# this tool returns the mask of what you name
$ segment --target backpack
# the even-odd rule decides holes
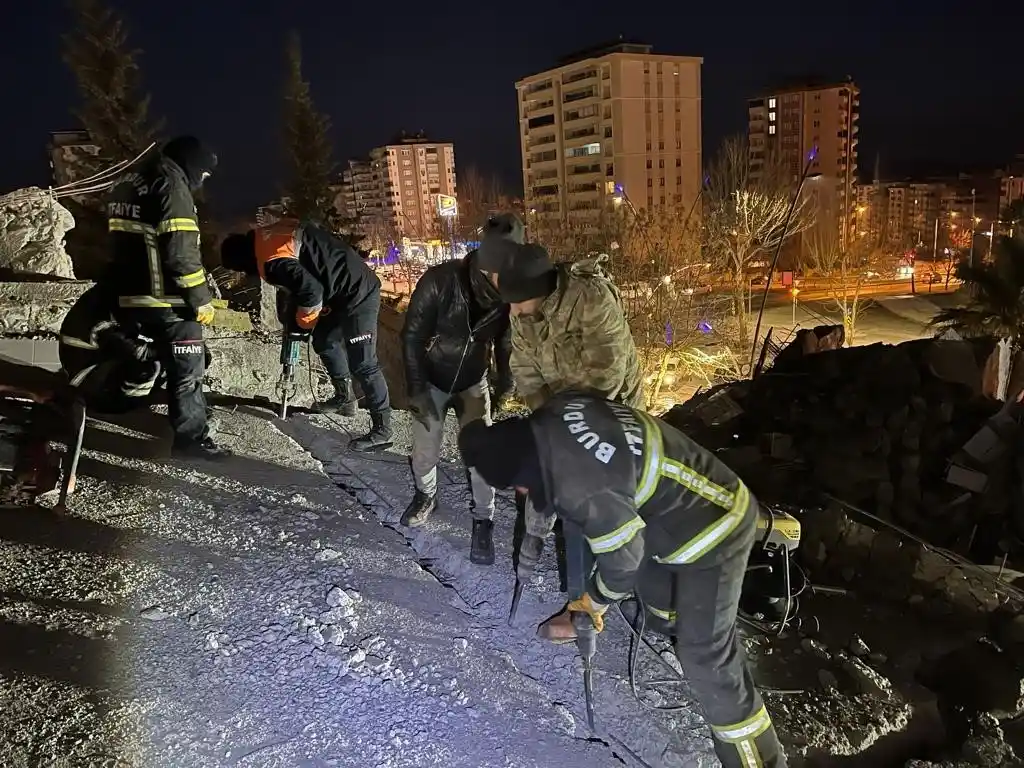
[[[601,253],[569,264],[569,271],[572,276],[595,280],[606,288],[614,297],[619,306],[625,311],[620,292],[611,274],[600,265],[609,260],[609,255]]]

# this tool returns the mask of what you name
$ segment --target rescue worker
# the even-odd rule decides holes
[[[82,294],[66,315],[61,325],[58,351],[62,367],[88,409],[106,414],[122,414],[148,403],[160,377],[161,366],[152,347],[123,328],[114,318],[119,298],[108,283],[98,283]]]
[[[503,300],[510,304],[512,337],[511,367],[517,394],[532,411],[558,393],[569,390],[585,390],[636,408],[644,408],[643,389],[637,352],[616,287],[600,266],[605,257],[594,257],[569,264],[552,265],[546,250],[539,245],[514,246],[498,243],[505,252],[497,284]],[[522,575],[532,571],[543,550],[543,541],[553,530],[555,517],[528,498],[517,498],[524,515],[525,529],[516,564]],[[554,642],[570,642],[577,636],[568,613],[565,609],[540,625],[538,635]]]
[[[214,320],[213,298],[201,260],[199,226],[193,195],[216,168],[217,156],[195,137],[185,136],[173,139],[157,151],[146,156],[115,183],[107,203],[108,226],[113,248],[113,266],[109,277],[118,294],[118,321],[137,328],[141,334],[151,339],[166,373],[169,417],[174,432],[173,453],[190,456],[220,457],[227,454],[211,437],[202,385],[206,366],[206,353],[202,328]]]
[[[569,610],[588,613],[600,633],[608,607],[644,587],[636,582],[645,567],[665,574],[674,582],[675,650],[690,685],[710,724],[716,753],[725,768],[780,768],[787,763],[768,713],[755,686],[737,632],[737,612],[747,561],[756,536],[758,503],[735,473],[680,431],[642,411],[589,394],[567,393],[552,397],[528,417],[504,420],[489,426],[477,421],[461,430],[459,444],[464,461],[496,488],[515,487],[561,518],[580,527],[596,562],[586,593],[572,599]]]
[[[377,350],[378,320],[381,302],[381,284],[377,276],[352,246],[313,223],[282,220],[271,225],[225,238],[221,248],[222,265],[229,269],[260,277],[283,292],[285,309],[281,319],[289,329],[311,333],[313,347],[321,359],[334,385],[335,395],[319,406],[322,411],[356,416],[357,400],[353,390],[352,377],[360,384],[372,424],[368,433],[351,441],[350,447],[358,452],[388,448],[392,443],[392,429],[388,387],[378,361]]]
[[[401,518],[402,525],[421,527],[437,507],[437,467],[444,436],[444,423],[449,407],[453,407],[460,426],[480,418],[490,423],[489,372],[492,350],[498,374],[495,398],[499,407],[512,390],[508,306],[503,304],[494,283],[500,265],[483,260],[486,248],[471,251],[463,260],[446,262],[429,268],[419,280],[406,310],[402,338],[409,408],[413,416],[411,465],[416,493]],[[492,536],[495,493],[472,469],[469,473],[473,502],[470,560],[479,564],[494,564],[494,553]],[[523,243],[526,228],[516,216],[509,214],[490,217],[484,227],[482,241],[499,238]]]

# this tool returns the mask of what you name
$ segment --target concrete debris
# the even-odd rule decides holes
[[[74,279],[75,275],[71,258],[65,250],[64,239],[67,232],[75,227],[75,221],[72,215],[52,194],[35,187],[29,187],[0,197],[0,270],[9,270],[17,274],[48,275],[59,278]]]
[[[997,720],[988,715],[980,715],[971,723],[968,735],[959,750],[938,762],[919,760],[911,760],[905,764],[905,768],[1020,768],[1024,763],[1010,744],[1006,743],[1004,733]]]
[[[969,717],[982,714],[991,716],[1000,721],[1011,719],[1024,714],[1024,661],[1019,654],[1005,651],[986,639],[956,649],[940,657],[922,669],[919,674],[921,680],[938,695],[940,706],[963,713]]]
[[[672,409],[664,418],[710,448],[741,475],[761,499],[807,507],[821,506],[827,494],[893,522],[937,545],[967,553],[978,563],[1002,556],[1002,539],[1024,534],[1024,521],[1014,521],[1016,500],[1024,501],[1024,491],[1013,480],[1012,451],[997,452],[988,443],[1009,440],[1019,433],[1022,407],[983,396],[981,370],[993,342],[925,339],[894,345],[880,344],[807,353],[802,348],[786,347],[773,366],[754,379],[729,383]],[[981,449],[974,435],[984,428],[996,436]],[[976,456],[997,456],[996,461],[985,464]],[[999,423],[987,428],[988,419],[998,416]],[[974,457],[961,449],[972,443]]]

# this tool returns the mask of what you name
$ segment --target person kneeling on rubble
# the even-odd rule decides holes
[[[378,320],[381,303],[381,282],[354,247],[313,223],[285,219],[247,233],[228,236],[221,245],[222,265],[228,269],[260,277],[283,292],[288,306],[281,319],[288,329],[311,333],[314,349],[320,357],[335,387],[335,396],[318,406],[320,411],[356,416],[357,402],[352,385],[353,376],[359,381],[373,425],[368,433],[351,441],[350,448],[357,451],[369,451],[387,448],[392,444],[391,414],[388,387],[377,357]]]
[[[114,318],[118,299],[116,291],[101,283],[93,286],[80,297],[66,315],[61,327],[58,351],[61,364],[76,392],[89,410],[112,415],[125,413],[148,403],[161,373],[161,366],[152,346],[124,328]]]
[[[570,602],[569,611],[588,613],[600,633],[608,607],[645,588],[639,582],[647,568],[669,573],[674,584],[675,650],[692,689],[710,722],[716,753],[725,768],[781,768],[787,763],[769,714],[755,686],[737,632],[737,611],[747,560],[755,539],[758,504],[741,480],[715,456],[666,423],[639,410],[589,394],[562,393],[551,398],[526,418],[508,419],[487,427],[481,420],[464,427],[458,440],[464,462],[495,488],[514,488],[529,495],[535,504],[580,527],[597,562],[586,593]]]

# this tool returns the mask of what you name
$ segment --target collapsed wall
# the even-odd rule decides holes
[[[72,280],[75,276],[72,261],[64,246],[65,234],[76,226],[74,217],[51,193],[35,187],[31,187],[0,196],[0,270],[16,274],[48,275]]]

